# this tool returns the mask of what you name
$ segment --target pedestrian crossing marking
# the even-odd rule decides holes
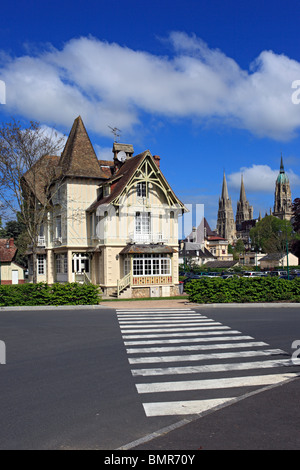
[[[267,343],[255,340],[252,336],[246,335],[191,309],[158,309],[125,310],[116,310],[126,351],[138,394],[145,398],[142,404],[147,417],[197,414],[219,407],[247,394],[249,387],[262,387],[280,384],[300,375],[296,372],[290,372],[292,361],[282,349],[271,349]],[[167,392],[173,394],[174,400],[162,400],[162,394]],[[200,393],[198,397],[187,397],[188,393]],[[152,382],[142,383],[143,378],[152,378]],[[229,397],[225,395],[225,391],[235,390]],[[186,376],[187,380],[175,380],[180,376]],[[170,377],[168,381],[160,380],[166,376]],[[169,364],[169,367],[160,367],[160,364]],[[158,366],[152,368],[151,363]],[[152,400],[147,399],[148,393]],[[243,376],[237,376],[241,371]],[[190,375],[195,377],[192,381]],[[215,397],[216,392],[219,396]]]

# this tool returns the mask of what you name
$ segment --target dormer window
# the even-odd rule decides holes
[[[105,187],[104,185],[103,192],[104,197],[106,197],[110,195],[110,185],[106,185]]]
[[[139,182],[137,185],[137,196],[140,197],[146,197],[146,182]]]

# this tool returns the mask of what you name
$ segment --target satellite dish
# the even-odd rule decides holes
[[[126,153],[123,151],[119,151],[117,155],[117,159],[121,162],[124,162],[126,159]]]

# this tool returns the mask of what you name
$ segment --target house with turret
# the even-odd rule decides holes
[[[91,282],[100,286],[104,294],[128,297],[170,296],[179,292],[178,267],[178,219],[187,210],[184,205],[177,197],[164,176],[160,167],[160,157],[147,150],[135,156],[132,144],[113,143],[112,161],[98,160],[80,115],[74,122],[61,156],[52,156],[47,160],[55,169],[53,181],[50,189],[53,193],[52,203],[45,216],[38,242],[37,261],[37,280],[50,283],[59,282]],[[29,251],[29,279],[32,274],[33,257]],[[38,196],[42,198],[43,182],[41,176]],[[30,180],[30,170],[24,176],[25,180]]]

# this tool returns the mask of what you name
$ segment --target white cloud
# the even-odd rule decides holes
[[[254,164],[250,167],[242,167],[239,172],[235,172],[229,175],[228,176],[228,186],[232,189],[238,191],[240,190],[241,180],[241,174],[243,177],[246,193],[256,193],[260,192],[267,193],[274,193],[275,189],[275,183],[280,170],[276,169],[271,169],[271,167],[267,165],[256,165]],[[291,169],[285,172],[288,175],[291,186],[295,186],[300,184],[300,180],[299,176],[295,174]]]
[[[89,129],[104,135],[109,135],[108,125],[116,126],[129,133],[141,122],[142,112],[168,117],[190,118],[206,124],[217,119],[227,125],[246,129],[254,134],[279,139],[290,139],[300,126],[300,107],[292,103],[292,82],[300,78],[300,63],[283,55],[278,55],[271,51],[262,51],[258,58],[249,66],[249,70],[242,70],[236,62],[219,50],[211,49],[201,39],[178,32],[173,32],[168,39],[174,50],[173,57],[151,55],[143,51],[137,51],[115,44],[104,42],[92,37],[83,37],[69,40],[61,50],[51,48],[40,53],[11,59],[0,53],[2,64],[0,75],[6,84],[7,98],[7,107],[27,117],[45,122],[51,122],[68,127],[80,113]]]

